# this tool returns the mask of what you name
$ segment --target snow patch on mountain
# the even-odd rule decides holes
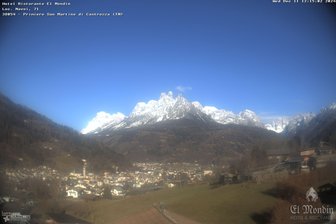
[[[252,111],[247,109],[237,114],[233,113],[232,111],[228,111],[223,109],[219,109],[213,106],[205,106],[203,107],[199,102],[195,101],[193,105],[207,115],[208,115],[214,120],[219,123],[224,124],[231,124],[229,123],[247,125],[258,126],[263,127],[263,125],[256,113]]]
[[[265,128],[272,131],[279,133],[282,133],[284,131],[290,120],[290,118],[288,117],[278,117],[280,118],[275,118],[271,120],[267,121],[269,122],[265,124]]]
[[[295,134],[298,129],[303,127],[307,125],[315,116],[315,114],[311,113],[306,113],[304,114],[300,114],[295,116],[290,119],[284,130],[285,133],[290,134]]]
[[[238,117],[239,121],[240,124],[249,125],[253,125],[257,126],[262,127],[264,126],[260,120],[260,119],[256,114],[256,113],[250,110],[247,109],[239,113]]]
[[[334,110],[336,110],[336,103],[332,103],[329,107],[329,109]]]
[[[217,122],[223,124],[233,123],[237,123],[238,119],[237,115],[230,111],[228,111],[223,109],[219,109],[213,106],[205,106],[202,108],[202,112],[208,115]]]
[[[180,96],[174,98],[173,94],[171,91],[167,93],[161,93],[159,100],[150,100],[148,103],[142,102],[137,103],[129,117],[132,118],[141,118],[142,122],[140,123],[145,124],[152,120],[159,122],[164,120],[177,119],[181,118],[186,112],[190,110],[190,103],[184,98]]]
[[[123,121],[126,117],[125,115],[119,112],[112,114],[106,113],[108,112],[100,111],[102,112],[98,112],[94,118],[88,123],[87,127],[81,130],[82,135],[83,134],[87,134],[99,130],[97,129],[102,130],[108,127],[109,126],[116,124],[118,124]]]
[[[332,110],[336,110],[336,103],[333,103],[331,104],[327,107],[323,109],[322,108],[322,112],[327,110],[332,111]]]

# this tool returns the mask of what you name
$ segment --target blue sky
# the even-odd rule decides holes
[[[16,102],[26,105],[59,123],[81,130],[98,111],[130,113],[137,102],[158,98],[161,92],[172,91],[178,93],[177,86],[186,87],[183,95],[191,101],[197,100],[204,105],[210,105],[236,112],[248,108],[263,116],[293,115],[303,112],[318,112],[320,108],[336,101],[336,12],[328,4],[274,4],[270,0],[222,1],[189,0],[181,1],[147,0],[73,1],[69,10],[120,11],[125,15],[121,17],[77,17],[53,18],[33,17],[1,18],[0,57],[0,91]]]

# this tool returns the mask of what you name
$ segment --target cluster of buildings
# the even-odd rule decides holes
[[[83,169],[82,173],[71,172],[68,176],[64,177],[65,188],[67,197],[77,198],[82,197],[105,197],[109,195],[116,197],[122,197],[129,194],[134,194],[147,191],[156,190],[166,187],[170,188],[187,184],[198,183],[203,181],[205,176],[209,176],[213,175],[213,171],[208,167],[203,167],[196,163],[158,163],[154,162],[148,163],[135,163],[132,170],[119,172],[117,168],[115,173],[105,172],[101,175],[97,175],[92,173],[86,173],[86,162],[83,161]]]
[[[57,170],[49,168],[50,167],[44,166],[38,166],[40,167],[31,168],[11,169],[7,169],[5,170],[5,174],[10,182],[14,183],[14,185],[15,185],[19,184],[22,180],[30,178],[35,178],[43,180],[56,179],[62,179],[61,175]]]
[[[132,169],[128,171],[119,171],[117,168],[115,172],[105,172],[99,175],[88,171],[88,166],[87,161],[83,159],[83,166],[81,172],[71,172],[66,175],[62,175],[57,171],[45,166],[41,166],[36,168],[30,169],[27,168],[11,170],[6,170],[6,175],[14,184],[18,184],[22,180],[30,178],[37,178],[47,182],[52,179],[57,181],[61,194],[68,198],[86,198],[91,199],[103,197],[121,197],[142,192],[160,189],[166,187],[172,188],[187,184],[198,183],[202,182],[206,176],[214,175],[210,165],[209,167],[202,166],[197,163],[159,163],[155,162],[145,163],[135,163]]]
[[[117,166],[114,172],[107,172],[96,174],[88,171],[88,162],[83,158],[83,166],[79,172],[74,171],[67,174],[62,174],[57,171],[46,166],[42,166],[34,168],[6,169],[5,174],[10,182],[15,186],[20,186],[20,188],[15,187],[15,191],[26,190],[21,188],[25,179],[38,179],[44,181],[48,185],[56,183],[59,190],[60,194],[67,198],[78,198],[89,199],[119,197],[155,190],[167,187],[169,188],[178,187],[188,184],[195,184],[209,181],[218,171],[214,165],[203,166],[197,163],[171,163],[149,162],[142,162],[134,163],[132,168],[127,171],[119,171]],[[300,170],[303,168],[315,169],[317,167],[325,166],[330,159],[334,159],[334,148],[322,145],[316,149],[307,149],[300,151],[296,157],[292,156],[290,151],[278,150],[274,153],[270,150],[268,153],[268,159],[278,161],[277,165],[271,169],[274,172],[286,170],[293,171]],[[252,178],[259,177],[269,169],[253,172],[251,177],[245,179],[240,175],[222,167],[226,172],[220,174],[218,183],[234,183]]]

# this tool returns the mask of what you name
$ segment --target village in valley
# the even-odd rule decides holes
[[[160,189],[165,187],[170,188],[187,184],[203,182],[205,178],[213,175],[213,170],[211,166],[202,166],[197,163],[160,163],[156,162],[138,163],[134,163],[132,171],[120,171],[116,166],[114,172],[105,172],[100,175],[95,174],[88,169],[87,161],[83,158],[83,168],[79,171],[73,171],[66,175],[62,175],[57,171],[46,166],[42,166],[30,169],[26,168],[12,170],[8,169],[4,172],[10,181],[16,186],[20,186],[20,183],[26,179],[36,179],[41,180],[49,186],[51,184],[57,184],[59,189],[60,195],[66,198],[96,199],[101,198],[116,198]],[[15,191],[24,191],[26,190],[15,186]]]
[[[314,177],[322,171],[328,173],[328,169],[333,170],[335,166],[336,156],[336,150],[334,146],[321,142],[319,146],[314,148],[304,148],[295,152],[288,150],[268,150],[264,158],[268,164],[264,165],[251,168],[245,164],[223,163],[213,160],[208,166],[197,161],[191,162],[134,162],[127,170],[111,164],[111,171],[94,172],[89,159],[83,158],[75,169],[69,172],[56,170],[48,166],[29,167],[12,169],[8,168],[3,170],[2,178],[6,183],[6,194],[1,195],[0,202],[5,209],[4,218],[12,220],[19,218],[26,221],[33,220],[40,224],[43,220],[47,223],[62,223],[65,219],[67,223],[104,223],[106,219],[120,219],[122,224],[124,219],[137,220],[137,216],[119,215],[115,213],[99,222],[94,218],[100,218],[95,212],[92,220],[76,213],[77,206],[85,206],[79,211],[86,213],[91,206],[99,206],[103,205],[131,207],[133,202],[137,201],[140,210],[149,206],[151,209],[140,212],[147,220],[151,218],[169,220],[173,223],[176,218],[191,219],[195,217],[176,215],[167,205],[167,199],[172,195],[177,195],[178,202],[184,201],[184,194],[197,195],[198,191],[205,202],[211,196],[211,204],[218,197],[225,198],[233,192],[237,197],[253,191],[257,198],[263,197],[261,201],[264,202],[269,197],[260,191],[275,183],[283,183],[294,178]],[[336,203],[336,182],[328,177],[324,182],[319,182],[314,186],[322,203],[333,205]],[[143,207],[143,198],[149,198],[145,203]],[[110,207],[105,211],[112,211],[114,207]],[[335,207],[328,207],[330,212]]]
[[[166,188],[181,187],[185,185],[206,183],[211,184],[228,184],[237,183],[249,180],[259,183],[267,179],[275,177],[285,178],[289,175],[301,172],[308,172],[326,165],[328,161],[335,160],[334,148],[322,145],[316,149],[312,148],[303,150],[297,155],[293,157],[288,151],[275,152],[269,151],[268,156],[268,160],[276,161],[273,165],[257,170],[251,172],[247,175],[239,172],[238,170],[228,166],[223,166],[219,167],[213,164],[205,166],[200,164],[196,161],[193,163],[185,163],[137,162],[133,164],[133,169],[126,171],[121,171],[116,165],[113,172],[105,172],[98,174],[91,172],[87,159],[82,159],[82,168],[64,175],[57,171],[46,166],[41,166],[36,168],[6,169],[5,174],[9,182],[13,184],[15,192],[29,192],[23,186],[27,186],[26,180],[38,180],[50,187],[51,186],[56,187],[58,196],[68,199],[82,199],[95,200],[101,198],[110,199],[123,197]],[[14,197],[6,197],[1,200],[14,200]],[[38,198],[39,194],[34,196]]]

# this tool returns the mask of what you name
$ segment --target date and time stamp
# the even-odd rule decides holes
[[[336,1],[336,0],[271,0],[273,4],[274,3],[276,3],[291,4],[289,3],[296,4],[330,4],[334,3],[335,5]]]
[[[1,17],[76,17],[74,16],[83,17],[111,17],[109,16],[118,17],[124,16],[124,12],[120,11],[111,11],[109,10],[103,11],[79,10],[80,3],[77,0],[76,4],[70,1],[55,1],[35,2],[37,1],[31,2],[26,1],[8,2],[5,1],[1,3]]]

